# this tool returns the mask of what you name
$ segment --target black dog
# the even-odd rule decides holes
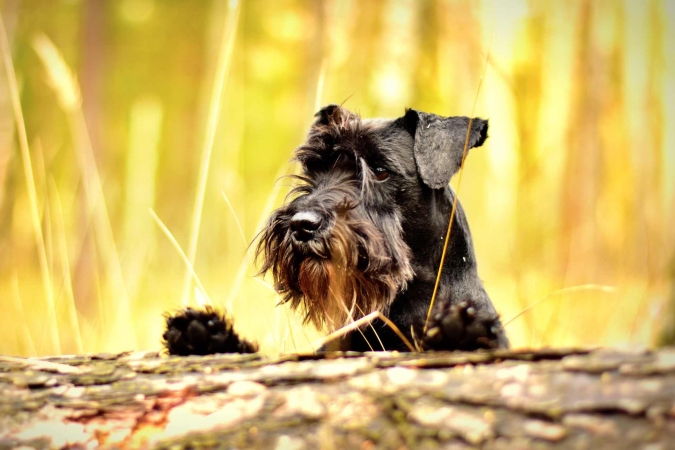
[[[377,119],[365,120],[337,105],[329,105],[318,112],[306,142],[295,151],[295,160],[301,163],[303,172],[287,203],[273,213],[258,242],[257,255],[262,264],[261,273],[271,271],[282,301],[301,311],[306,321],[328,332],[338,329],[374,311],[380,311],[419,349],[469,350],[509,346],[496,312],[479,278],[469,227],[462,206],[457,202],[447,252],[432,314],[425,327],[455,196],[448,183],[461,166],[465,149],[481,146],[487,137],[488,121],[463,117],[444,117],[408,109],[403,117],[393,120]],[[210,309],[205,311],[187,310],[167,318],[166,347],[171,354],[203,354],[219,352],[254,352],[258,347],[233,333],[231,322]],[[351,332],[329,348],[343,350],[407,350],[405,343],[389,325],[378,319],[369,326]]]

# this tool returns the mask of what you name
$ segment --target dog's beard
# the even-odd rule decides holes
[[[398,232],[388,236],[388,243],[381,233],[370,221],[358,219],[349,212],[336,220],[328,236],[305,244],[301,249],[295,248],[288,233],[281,225],[280,220],[272,220],[261,237],[258,250],[263,257],[262,273],[271,269],[275,283],[275,288],[282,297],[282,303],[288,302],[293,309],[302,312],[305,322],[310,322],[320,330],[331,332],[375,311],[386,314],[397,293],[404,288],[413,275],[409,262],[411,252]]]

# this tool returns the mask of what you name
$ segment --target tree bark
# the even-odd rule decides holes
[[[362,448],[461,448],[510,449],[514,448],[665,449],[675,446],[675,348],[627,353],[616,350],[558,350],[407,354],[390,353],[313,355],[297,355],[268,359],[255,355],[218,355],[203,357],[159,357],[151,352],[30,359],[0,357],[0,448],[27,446],[39,448],[60,448],[98,445],[111,448]]]

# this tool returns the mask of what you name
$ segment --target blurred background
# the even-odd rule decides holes
[[[308,1],[0,0],[2,57],[0,85],[0,354],[29,355],[159,348],[164,313],[186,304],[228,307],[242,333],[258,339],[267,354],[305,350],[320,335],[278,302],[267,278],[257,277],[248,246],[273,208],[282,203],[290,182],[278,178],[297,169],[288,162],[293,149],[303,141],[314,112],[325,103],[341,103],[365,117],[399,117],[407,106],[444,115],[472,115],[490,119],[490,140],[470,155],[457,188],[472,227],[481,276],[505,323],[514,346],[611,345],[653,345],[668,318],[675,246],[675,1],[585,0],[560,2],[513,0],[430,1],[376,0],[365,2],[345,0]]]

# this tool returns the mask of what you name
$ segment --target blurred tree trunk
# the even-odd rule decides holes
[[[568,160],[564,171],[564,189],[562,206],[563,224],[563,235],[560,241],[562,254],[568,254],[561,272],[567,274],[566,279],[576,283],[588,282],[596,279],[598,248],[596,230],[591,226],[595,211],[598,196],[597,175],[600,164],[598,124],[600,112],[605,104],[607,88],[604,83],[602,68],[603,56],[593,44],[592,28],[594,24],[591,2],[584,1],[580,10],[580,37],[581,43],[578,47],[577,85],[575,90],[571,118],[573,125],[570,131],[572,135],[568,152]]]

